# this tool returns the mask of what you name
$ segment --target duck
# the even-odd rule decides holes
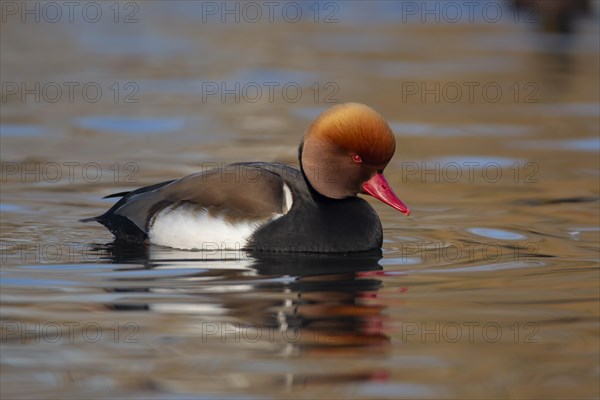
[[[276,162],[238,162],[133,190],[109,195],[104,198],[120,198],[109,210],[99,216],[82,219],[82,222],[99,222],[113,234],[116,242],[138,245],[157,245],[186,250],[213,250],[220,249],[265,252],[338,253],[355,253],[382,249],[383,229],[378,215],[368,201],[358,195],[370,195],[405,215],[411,214],[408,206],[397,197],[383,173],[395,153],[396,143],[393,132],[383,116],[373,109],[361,103],[342,103],[329,108],[318,115],[305,132],[298,149],[299,168]]]

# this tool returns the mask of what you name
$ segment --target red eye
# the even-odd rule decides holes
[[[357,163],[361,163],[362,162],[362,158],[357,154],[354,154],[352,157],[353,161]]]

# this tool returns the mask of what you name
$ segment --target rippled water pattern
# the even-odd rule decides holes
[[[32,15],[22,17],[22,2],[4,2],[0,27],[2,92],[0,120],[2,170],[1,215],[1,398],[253,399],[258,398],[599,398],[599,164],[600,130],[598,5],[593,2],[591,15],[576,17],[571,34],[547,32],[502,2],[478,2],[472,22],[463,7],[459,22],[448,21],[452,14],[422,16],[421,2],[399,2],[308,2],[301,4],[302,17],[292,22],[294,2],[283,2],[270,23],[265,9],[256,23],[230,15],[221,23],[221,2],[92,2],[104,12],[98,22],[87,21],[76,7],[72,23],[62,2],[55,2],[65,15],[54,24],[52,8],[37,23]],[[237,251],[186,252],[153,246],[143,249],[114,245],[110,234],[99,225],[78,223],[78,219],[98,214],[114,203],[104,195],[174,178],[226,162],[259,160],[295,163],[298,141],[311,120],[334,102],[361,101],[379,110],[389,121],[397,137],[397,153],[385,172],[397,193],[413,210],[409,218],[380,203],[372,202],[382,220],[385,238],[382,255],[252,255]],[[498,21],[491,13],[498,7],[504,13]]]

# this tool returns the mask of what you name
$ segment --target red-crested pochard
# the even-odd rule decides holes
[[[379,249],[383,239],[381,223],[373,208],[356,194],[369,194],[405,214],[409,215],[409,209],[393,192],[384,176],[383,171],[395,152],[395,140],[392,130],[381,115],[366,105],[355,103],[347,103],[334,106],[324,112],[309,126],[299,147],[300,169],[278,163],[250,162],[231,164],[224,168],[217,168],[131,191],[106,196],[122,198],[104,214],[81,221],[97,221],[109,229],[120,242],[149,243],[182,249],[238,249],[262,251],[301,252],[356,252]]]

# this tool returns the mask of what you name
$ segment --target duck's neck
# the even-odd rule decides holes
[[[318,192],[311,184],[305,172],[302,161],[302,156],[304,144],[304,140],[303,139],[299,146],[298,151],[298,156],[300,169],[303,178],[307,186],[312,197],[316,201],[339,201],[339,200],[327,197]]]

